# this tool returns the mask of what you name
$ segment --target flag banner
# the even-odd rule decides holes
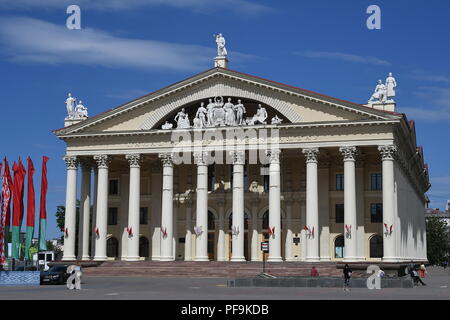
[[[10,222],[10,207],[12,192],[13,185],[8,162],[6,158],[4,160],[4,167],[2,176],[3,178],[1,198],[2,198],[1,207],[1,225],[2,227],[0,231],[0,264],[5,264],[5,258],[8,257],[8,241]]]
[[[46,238],[46,198],[48,186],[47,175],[47,162],[49,158],[43,155],[42,169],[41,182],[40,205],[40,211],[39,234],[39,251],[47,251]]]
[[[29,156],[27,160],[28,162],[28,181],[27,198],[27,212],[26,229],[25,252],[25,260],[32,260],[32,257],[30,253],[30,249],[32,244],[32,240],[34,235],[35,215],[35,193],[33,179],[34,171],[35,171],[33,163]]]
[[[16,259],[20,259],[20,230],[23,214],[23,190],[24,178],[26,173],[24,168],[19,158],[19,165],[15,161],[12,169],[14,173],[13,194],[13,208],[12,231],[12,258]]]

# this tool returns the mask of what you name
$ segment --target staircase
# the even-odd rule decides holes
[[[234,278],[255,277],[262,272],[262,262],[219,262],[215,261],[205,262],[175,261],[171,262],[149,261],[128,262],[126,261],[107,261],[96,267],[83,268],[83,275],[90,276],[118,276],[141,277],[156,277],[219,278]],[[307,263],[305,262],[284,262],[282,263],[266,263],[266,273],[276,276],[309,276],[311,267],[315,266],[318,271],[320,276],[342,276],[342,270],[338,270],[334,262]]]

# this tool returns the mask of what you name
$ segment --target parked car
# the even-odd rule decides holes
[[[17,266],[14,271],[37,271],[37,270],[36,266]]]
[[[62,284],[66,283],[67,279],[71,275],[67,273],[67,267],[69,266],[63,265],[55,265],[51,267],[46,271],[42,271],[40,275],[40,283],[43,284]]]

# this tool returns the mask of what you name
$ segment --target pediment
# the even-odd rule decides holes
[[[252,117],[258,104],[264,105],[268,112],[268,122],[276,115],[283,120],[283,124],[288,123],[315,123],[372,120],[389,120],[400,117],[395,114],[384,112],[353,103],[325,96],[302,89],[288,86],[226,69],[215,68],[168,87],[160,90],[74,125],[54,131],[58,135],[69,135],[73,133],[127,132],[132,131],[159,130],[166,120],[176,125],[173,119],[178,111],[185,107],[191,121],[201,102],[207,104],[209,99],[220,96],[226,99],[230,97],[234,103],[240,98],[247,109],[246,117]]]

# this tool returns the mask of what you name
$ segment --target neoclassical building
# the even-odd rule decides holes
[[[425,208],[429,179],[421,148],[417,147],[414,124],[403,114],[395,112],[395,104],[365,105],[357,104],[228,69],[226,62],[216,58],[216,67],[93,117],[69,117],[64,128],[53,131],[55,135],[66,143],[67,184],[64,253],[64,260],[129,260],[262,261],[261,241],[269,241],[268,261],[380,261],[426,261]],[[77,198],[80,202],[78,225],[76,214]]]

